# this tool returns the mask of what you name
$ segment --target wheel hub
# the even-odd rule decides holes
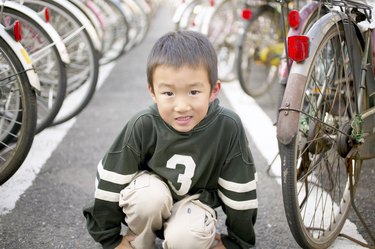
[[[352,148],[354,143],[352,138],[350,135],[352,132],[352,128],[349,122],[347,123],[345,123],[342,128],[342,132],[338,133],[337,140],[337,151],[340,156],[344,158],[348,155],[349,152]]]

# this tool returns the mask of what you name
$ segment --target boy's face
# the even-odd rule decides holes
[[[211,88],[207,71],[202,66],[195,69],[189,67],[175,68],[167,66],[160,66],[155,69],[153,76],[153,92],[149,84],[149,91],[154,101],[157,105],[160,114],[163,120],[179,132],[187,132],[193,129],[198,123],[204,119],[208,111],[209,103],[213,101],[218,95],[220,88],[220,82],[218,82],[211,92]]]

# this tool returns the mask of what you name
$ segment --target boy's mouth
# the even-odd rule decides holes
[[[179,125],[183,125],[188,123],[192,118],[192,116],[183,116],[175,118],[175,120]]]

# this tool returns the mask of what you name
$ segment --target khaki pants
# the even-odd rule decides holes
[[[173,204],[172,196],[167,185],[155,175],[145,171],[137,175],[129,185],[120,192],[120,204],[126,216],[125,221],[128,225],[129,230],[136,235],[136,239],[131,242],[134,249],[151,249],[155,247],[156,231],[164,228],[164,237],[163,248],[168,249],[208,249],[213,245],[216,231],[216,217],[213,209],[197,200],[198,195],[189,196]]]

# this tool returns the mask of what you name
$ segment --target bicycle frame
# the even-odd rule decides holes
[[[362,131],[364,142],[359,148],[358,152],[359,158],[365,160],[375,158],[375,145],[374,147],[375,139],[375,103],[371,103],[375,101],[375,100],[365,99],[366,95],[365,91],[368,92],[367,96],[375,96],[375,83],[373,71],[373,64],[369,71],[365,69],[368,59],[370,49],[370,46],[374,44],[373,35],[374,30],[369,30],[365,32],[365,46],[364,57],[361,64],[361,68],[360,83],[358,91],[359,97],[358,109],[361,114],[361,122],[363,122],[362,127]],[[365,86],[365,80],[366,80],[370,83]],[[371,59],[375,58],[373,53]],[[362,106],[364,102],[366,106]],[[372,108],[368,108],[369,105]]]

